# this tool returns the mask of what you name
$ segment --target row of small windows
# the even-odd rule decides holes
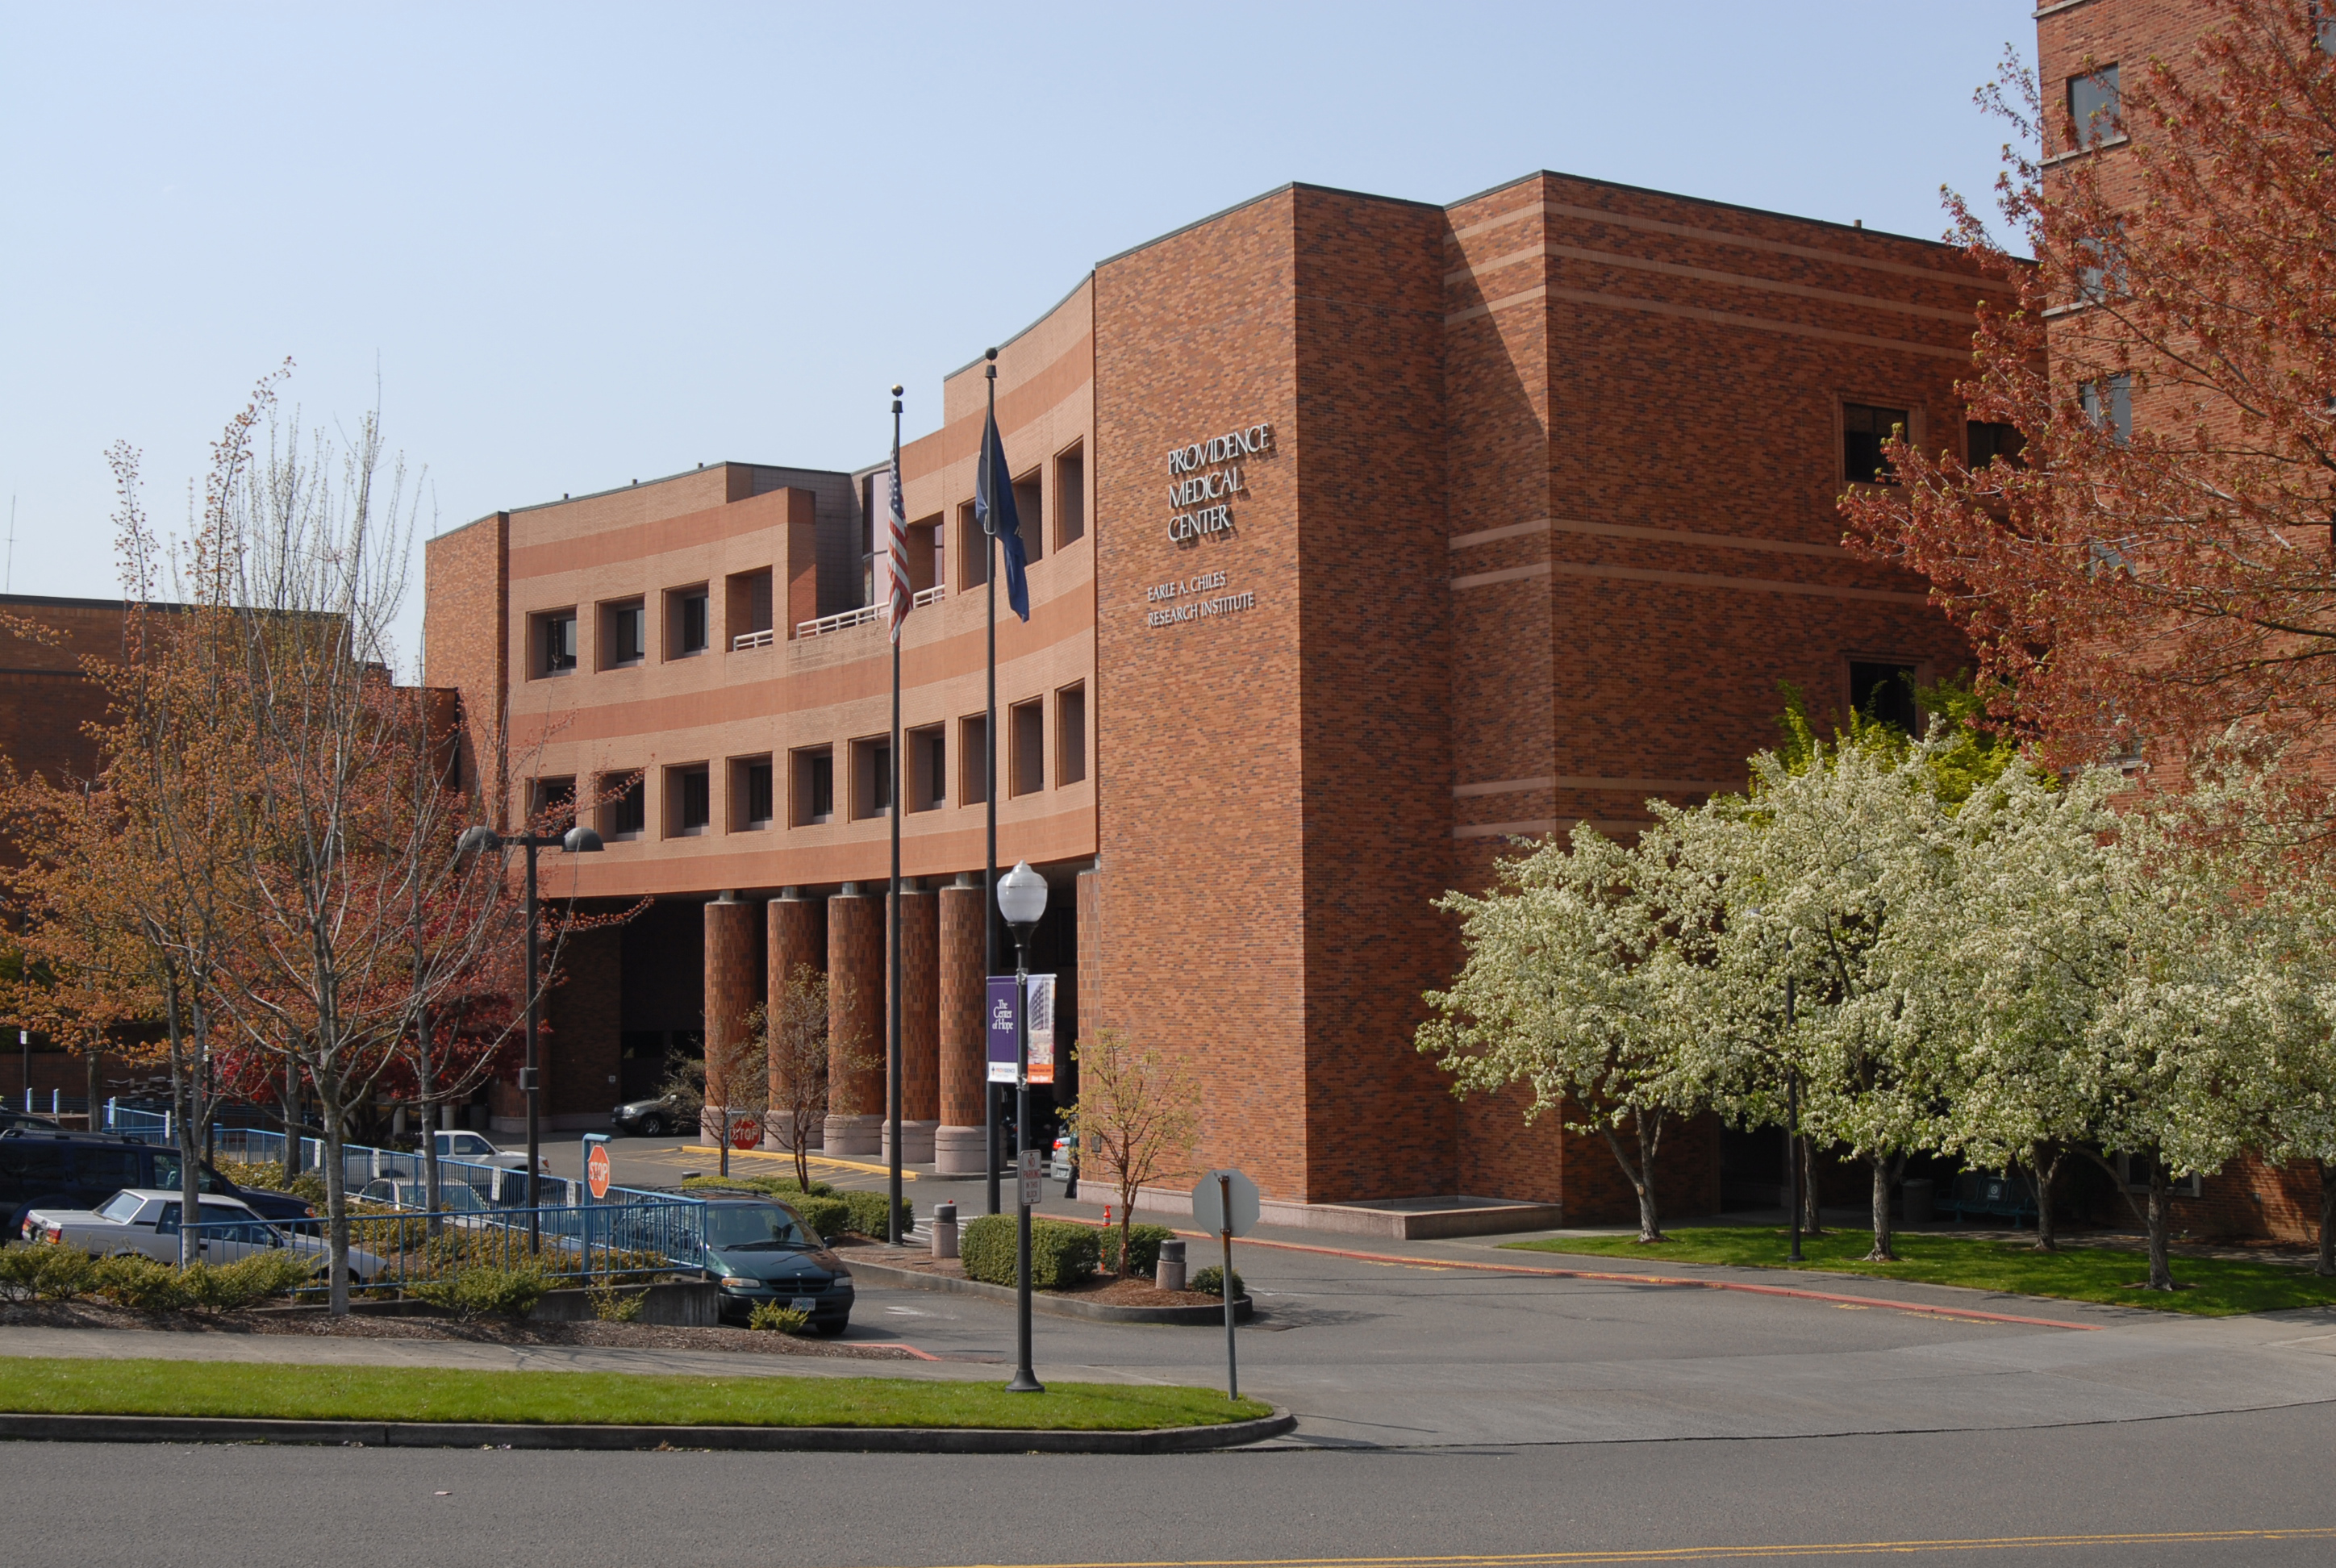
[[[648,601],[643,597],[602,602],[597,609],[598,628],[592,652],[597,668],[629,668],[646,663],[653,642]],[[696,657],[709,650],[712,630],[711,588],[702,583],[667,590],[663,595],[663,658],[672,660]],[[578,669],[583,651],[579,640],[579,610],[573,607],[536,613],[530,618],[530,678],[563,675]],[[771,638],[771,571],[767,569],[734,575],[726,580],[734,648],[766,645]]]
[[[1844,401],[1841,405],[1842,479],[1850,483],[1886,484],[1894,482],[1894,475],[1883,454],[1883,443],[1896,433],[1905,433],[1912,440],[1921,437],[1910,409]],[[2000,460],[2016,466],[2024,447],[2024,439],[2013,424],[1968,420],[1965,426],[1965,463],[1974,470]]]
[[[779,760],[769,755],[730,759],[725,765],[725,832],[760,832],[776,826],[783,808],[788,826],[803,827],[886,817],[893,808],[891,751],[888,735],[795,749]],[[1009,798],[1078,784],[1087,777],[1088,715],[1084,682],[1007,707],[998,766]],[[915,813],[987,802],[986,715],[905,730],[907,812]],[[660,837],[679,838],[709,833],[716,822],[715,765],[696,762],[662,769]],[[599,775],[593,823],[605,839],[632,839],[646,836],[651,820],[647,777],[638,772],[610,771]],[[571,776],[536,779],[530,809],[556,830],[576,815],[576,780]],[[777,767],[785,766],[784,797]]]

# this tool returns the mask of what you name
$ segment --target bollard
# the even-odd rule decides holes
[[[1187,1289],[1187,1271],[1184,1240],[1170,1239],[1160,1242],[1155,1265],[1155,1284],[1162,1290],[1179,1291]]]
[[[935,1203],[932,1213],[931,1238],[931,1254],[936,1259],[954,1259],[959,1256],[957,1208],[954,1201]]]

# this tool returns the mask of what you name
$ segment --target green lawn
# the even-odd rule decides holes
[[[1270,1406],[1194,1388],[1060,1383],[1040,1395],[1006,1394],[999,1382],[963,1383],[897,1379],[765,1377],[715,1378],[137,1359],[0,1358],[0,1412],[123,1414],[362,1420],[578,1424],[997,1427],[1114,1430],[1218,1423],[1269,1415]]]
[[[2170,1294],[2132,1288],[2147,1278],[2146,1256],[2137,1251],[2067,1244],[2052,1254],[2035,1251],[2029,1244],[1932,1233],[1900,1233],[1893,1242],[1902,1261],[1891,1264],[1863,1261],[1873,1242],[1870,1232],[1837,1231],[1804,1241],[1802,1271],[1845,1273],[2207,1315],[2221,1315],[2336,1303],[2336,1281],[2320,1279],[2305,1269],[2253,1261],[2175,1257],[2172,1271],[2179,1290]],[[1513,1249],[1634,1260],[1786,1269],[1787,1236],[1780,1227],[1698,1227],[1671,1230],[1666,1242],[1640,1246],[1633,1234],[1559,1238],[1507,1243]]]

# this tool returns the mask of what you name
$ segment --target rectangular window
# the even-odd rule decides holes
[[[1083,446],[1075,446],[1056,458],[1055,469],[1056,519],[1057,548],[1065,547],[1083,537],[1085,525],[1084,462]]]
[[[1083,683],[1061,689],[1056,695],[1056,787],[1081,782],[1085,777],[1086,721],[1085,694]]]
[[[2129,444],[2132,430],[2131,375],[2122,373],[2107,377],[2106,382],[2089,381],[2079,385],[2079,399],[2084,415],[2098,427],[2107,430],[2117,444]]]
[[[706,586],[702,584],[669,591],[666,599],[667,658],[687,657],[705,652],[710,645],[710,599]]]
[[[602,774],[599,784],[605,803],[599,810],[601,833],[605,839],[638,839],[646,830],[646,780],[640,774]]]
[[[768,569],[735,574],[726,579],[725,627],[733,651],[769,646],[773,639],[773,573]]]
[[[1041,477],[1037,470],[1013,482],[1012,489],[1019,536],[1023,541],[1026,563],[1035,564],[1045,556],[1046,533]]]
[[[988,579],[989,549],[988,539],[976,516],[974,504],[968,501],[959,507],[959,553],[960,560],[959,585],[960,591],[984,587]]]
[[[537,778],[530,794],[530,813],[538,833],[560,834],[574,825],[576,790],[573,776]]]
[[[1988,467],[2000,459],[2011,467],[2022,467],[2021,457],[2026,441],[2016,426],[2009,424],[1972,421],[1966,425],[1966,465],[1974,471]]]
[[[700,764],[668,769],[666,775],[667,836],[694,836],[706,833],[711,824],[710,768],[706,765]]]
[[[1844,402],[1842,406],[1843,450],[1843,477],[1848,483],[1894,483],[1894,478],[1883,454],[1883,443],[1894,433],[1904,436],[1910,417],[1905,409]]]
[[[888,737],[858,740],[852,744],[852,755],[854,819],[861,820],[882,817],[890,813],[892,795],[891,751]]]
[[[646,609],[642,600],[632,599],[601,607],[599,668],[614,668],[639,665],[645,658]]]
[[[908,754],[907,809],[911,813],[935,810],[948,803],[947,749],[944,726],[935,726],[905,733],[904,739]]]
[[[1011,742],[1009,794],[1016,796],[1035,793],[1044,788],[1044,704],[1034,701],[1014,706],[1009,711],[1008,735]]]
[[[987,716],[974,716],[960,720],[960,755],[959,774],[963,784],[959,795],[962,803],[968,805],[984,803],[989,799],[989,765],[986,746]]]
[[[799,826],[824,824],[832,821],[834,813],[834,774],[832,752],[831,747],[822,746],[793,753],[793,824]]]
[[[2117,64],[2112,63],[2098,67],[2095,72],[2067,79],[2067,106],[2075,134],[2075,148],[2091,148],[2122,134],[2119,125],[2120,103]]]
[[[1864,718],[1890,726],[1913,737],[1922,733],[1922,724],[1914,695],[1916,667],[1907,663],[1875,661],[1852,661],[1849,667],[1853,707]]]
[[[573,609],[541,613],[533,618],[531,642],[532,674],[539,677],[565,674],[576,668],[578,655],[577,614]]]
[[[730,790],[731,810],[730,817],[732,831],[757,831],[768,827],[774,819],[774,767],[768,756],[736,759],[732,764]]]

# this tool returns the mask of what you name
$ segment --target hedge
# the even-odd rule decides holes
[[[1209,1265],[1195,1272],[1188,1281],[1188,1289],[1201,1293],[1222,1296],[1223,1289],[1223,1271],[1221,1265]],[[1248,1293],[1244,1283],[1237,1270],[1232,1273],[1232,1291],[1236,1300],[1245,1297]]]
[[[1129,1227],[1127,1239],[1128,1262],[1126,1273],[1148,1278],[1155,1275],[1158,1252],[1161,1242],[1173,1239],[1174,1232],[1169,1227],[1147,1223],[1135,1223]],[[1114,1224],[1103,1232],[1101,1245],[1101,1266],[1114,1272],[1121,1271],[1117,1260],[1121,1239],[1120,1229]]]
[[[1033,1289],[1057,1290],[1071,1288],[1092,1274],[1099,1262],[1100,1246],[1096,1230],[1088,1226],[1034,1218],[1031,1223],[1031,1275]],[[960,1227],[960,1257],[968,1278],[1009,1287],[1017,1285],[1017,1216],[1000,1214],[979,1216]]]

